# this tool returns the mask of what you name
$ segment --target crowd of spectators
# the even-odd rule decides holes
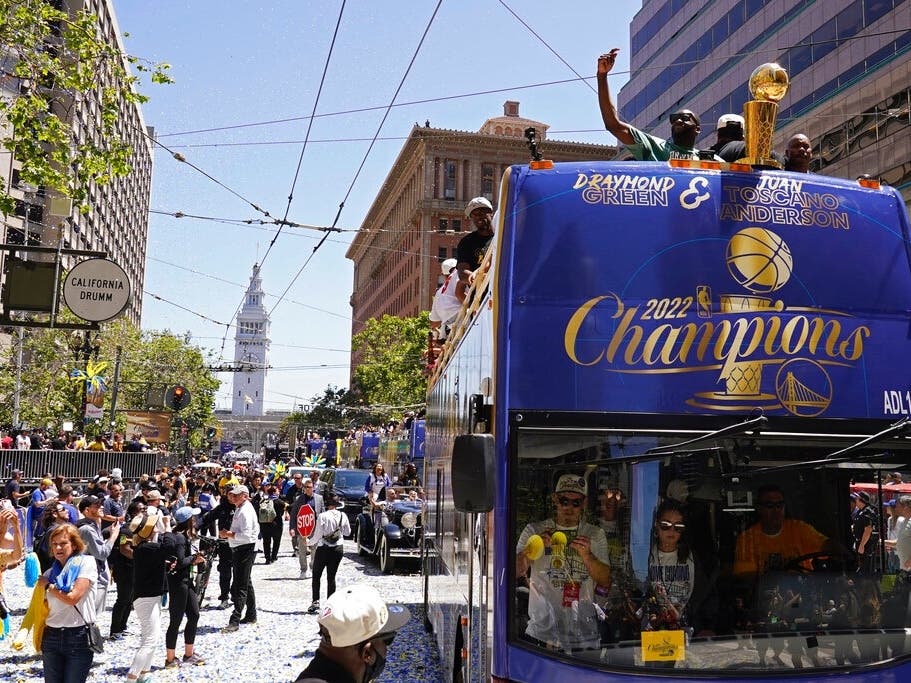
[[[0,430],[0,449],[17,450],[75,450],[131,452],[143,452],[155,449],[140,432],[134,432],[127,440],[123,433],[99,433],[93,436],[60,430],[55,434],[50,434],[46,429],[23,429],[19,430]]]

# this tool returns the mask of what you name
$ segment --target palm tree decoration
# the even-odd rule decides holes
[[[95,362],[88,360],[85,371],[78,369],[73,369],[69,376],[72,381],[77,383],[84,382],[88,402],[94,402],[98,396],[103,397],[106,390],[106,379],[100,374],[105,371],[109,364],[107,361]]]

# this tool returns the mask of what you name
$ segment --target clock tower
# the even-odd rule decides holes
[[[259,265],[255,264],[245,296],[244,302],[238,315],[235,342],[234,362],[238,369],[234,374],[232,400],[232,415],[264,416],[264,390],[269,344],[270,320],[264,304],[264,297]]]

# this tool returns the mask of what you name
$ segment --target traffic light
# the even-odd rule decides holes
[[[175,411],[178,411],[185,407],[189,404],[191,396],[189,391],[181,385],[176,385],[169,388],[166,397],[166,404]]]

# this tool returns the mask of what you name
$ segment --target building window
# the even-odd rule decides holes
[[[489,200],[493,199],[495,169],[494,164],[482,164],[481,194]]]
[[[451,160],[446,160],[444,166],[444,199],[448,200],[452,200],[456,199],[456,182],[457,166],[455,161]]]
[[[453,231],[456,232],[460,232],[462,228],[462,223],[461,219],[453,219],[452,223]]]
[[[438,257],[440,261],[446,260],[447,256],[447,249],[444,245],[443,247],[438,247]]]
[[[448,220],[447,218],[440,218],[438,221],[438,232],[444,232],[449,229]]]

